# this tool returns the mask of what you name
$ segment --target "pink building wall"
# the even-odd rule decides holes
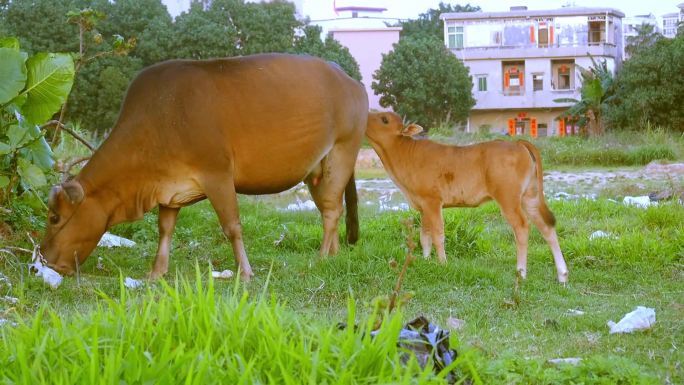
[[[363,85],[364,83],[369,99],[369,108],[379,110],[388,110],[388,108],[384,108],[379,105],[379,101],[380,97],[374,93],[371,87],[373,80],[373,73],[380,67],[382,60],[382,54],[392,50],[392,45],[399,41],[401,27],[387,27],[383,28],[334,29],[328,30],[338,42],[349,49],[351,54],[359,64]]]

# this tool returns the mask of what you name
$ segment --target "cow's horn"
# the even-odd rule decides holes
[[[84,196],[84,191],[81,185],[78,181],[72,180],[62,184],[63,189],[72,204],[79,203],[83,200]]]

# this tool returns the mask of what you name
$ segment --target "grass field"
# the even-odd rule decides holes
[[[281,212],[266,204],[244,199],[241,207],[247,250],[257,277],[245,286],[230,281],[206,282],[209,269],[233,268],[230,246],[224,241],[210,206],[204,202],[181,211],[171,259],[170,286],[155,283],[148,290],[132,291],[120,287],[120,276],[142,278],[149,269],[156,247],[156,216],[149,213],[142,222],[117,226],[113,232],[139,242],[135,248],[98,249],[81,268],[80,280],[69,279],[55,292],[34,277],[29,277],[17,259],[4,254],[0,266],[13,285],[3,293],[19,298],[18,305],[3,305],[2,317],[20,323],[17,327],[0,326],[0,377],[15,383],[52,382],[54,378],[83,383],[113,383],[124,372],[127,384],[175,374],[170,382],[204,383],[217,381],[212,375],[244,382],[334,383],[427,382],[439,380],[413,366],[402,368],[390,341],[381,346],[357,336],[332,331],[339,321],[367,322],[373,297],[390,294],[398,273],[389,261],[402,262],[406,251],[401,221],[416,213],[361,211],[361,241],[354,247],[344,247],[339,255],[323,259],[316,255],[322,232],[316,212]],[[465,320],[465,327],[452,336],[463,359],[459,367],[464,378],[470,374],[467,364],[472,364],[483,383],[684,383],[684,341],[684,207],[673,202],[646,209],[625,206],[605,200],[554,201],[550,204],[558,219],[558,234],[571,271],[569,286],[557,284],[550,252],[537,231],[532,232],[528,280],[521,286],[518,305],[507,304],[513,297],[515,254],[513,236],[493,203],[477,209],[446,210],[448,265],[420,258],[410,267],[403,288],[415,294],[387,331],[396,334],[399,324],[421,314],[443,327],[450,316]],[[608,335],[607,320],[617,321],[639,304],[656,308],[657,323],[652,330],[626,335]],[[548,358],[581,357],[580,365],[549,365]],[[610,232],[616,239],[587,239],[596,229]],[[261,360],[274,356],[281,367],[272,367]],[[75,366],[84,368],[79,376],[69,376]],[[211,360],[199,362],[196,355],[211,354]],[[584,316],[569,315],[569,309],[583,310]],[[156,357],[172,366],[165,372]],[[267,342],[274,338],[285,345]],[[358,364],[343,365],[349,359]]]

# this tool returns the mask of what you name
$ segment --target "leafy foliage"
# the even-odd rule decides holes
[[[401,37],[407,37],[419,35],[427,35],[432,36],[443,41],[444,31],[442,22],[440,18],[441,13],[460,12],[474,12],[481,11],[480,6],[471,6],[469,3],[464,6],[447,4],[440,2],[438,9],[429,9],[424,13],[420,14],[418,18],[414,20],[410,20],[399,23],[402,28]]]
[[[639,52],[652,46],[664,37],[655,29],[655,25],[644,23],[636,28],[637,32],[637,36],[628,36],[626,40],[625,51],[630,57],[633,56]]]
[[[372,87],[376,94],[381,95],[380,104],[384,107],[391,107],[400,114],[414,121],[433,126],[461,121],[466,118],[475,101],[472,95],[472,80],[466,67],[450,52],[445,48],[442,41],[430,36],[421,35],[419,36],[402,38],[393,47],[393,51],[383,55],[381,67],[374,75]]]
[[[644,127],[648,123],[684,132],[684,104],[680,101],[684,100],[684,79],[681,75],[684,71],[684,33],[673,39],[660,39],[652,46],[639,51],[634,56],[624,63],[623,67],[618,73],[615,80],[615,90],[616,96],[608,113],[608,120],[613,127],[632,128]]]
[[[42,124],[58,111],[69,95],[75,74],[74,64],[71,55],[41,53],[31,57],[20,51],[18,41],[10,39],[3,40],[4,47],[0,47],[0,61],[5,69],[0,72],[0,84],[7,84],[0,95],[0,167],[0,187],[3,191],[0,195],[0,203],[4,204],[10,197],[26,192],[35,192],[35,189],[47,185],[46,172],[50,171],[53,164],[51,147],[47,144],[43,130],[37,125]]]

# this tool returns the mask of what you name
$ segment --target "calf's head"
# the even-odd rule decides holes
[[[48,202],[48,221],[44,238],[41,244],[41,252],[50,267],[62,274],[72,275],[77,265],[85,261],[95,247],[106,228],[107,217],[101,207],[94,199],[87,196],[81,184],[75,180],[70,180],[52,188]]]
[[[388,144],[400,137],[410,137],[424,131],[421,126],[414,124],[404,125],[402,118],[398,114],[391,112],[379,112],[375,113],[369,113],[368,118],[366,135],[374,145],[379,145]]]

